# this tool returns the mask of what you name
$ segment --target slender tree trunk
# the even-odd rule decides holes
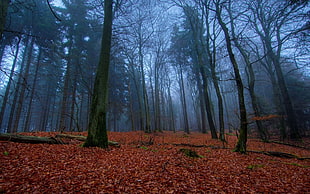
[[[132,93],[131,89],[130,82],[129,80],[128,86],[129,100],[129,104],[130,108],[129,111],[129,115],[131,123],[131,131],[135,131],[135,121],[134,116],[133,105],[133,101],[131,91]]]
[[[229,55],[229,57],[233,66],[236,83],[238,92],[239,107],[240,121],[240,132],[237,144],[234,150],[234,151],[242,153],[246,153],[247,133],[247,119],[246,108],[244,99],[243,86],[242,80],[240,75],[239,68],[232,49],[231,40],[228,29],[222,19],[221,14],[221,10],[218,0],[216,3],[216,16],[219,23],[224,33],[225,37],[227,50]]]
[[[21,87],[22,87],[20,92],[17,104],[17,107],[15,116],[15,120],[13,126],[13,131],[16,132],[17,132],[18,129],[21,116],[23,104],[25,99],[24,98],[28,82],[29,73],[31,64],[33,51],[34,43],[34,38],[32,38],[31,41],[29,50],[26,52],[28,53],[25,71],[23,75],[22,73],[23,78],[23,82],[21,83]]]
[[[11,108],[9,117],[7,129],[8,133],[13,133],[14,131],[12,127],[14,117],[17,103],[18,98],[22,80],[23,78],[23,74],[25,66],[25,61],[27,57],[27,52],[29,45],[29,36],[27,36],[25,42],[25,46],[26,44],[24,51],[23,56],[19,73],[18,78],[17,85],[15,89],[14,97],[13,99]]]
[[[141,93],[142,93],[141,89],[138,85],[137,76],[136,77],[136,72],[132,65],[130,65],[132,69],[133,74],[133,78],[134,84],[136,91],[138,100],[139,112],[139,116],[138,121],[139,119],[139,126],[140,124],[139,129],[142,130],[143,128],[144,123],[143,116],[143,104],[142,100],[143,98]],[[133,101],[130,102],[133,103]]]
[[[253,107],[255,117],[259,117],[261,116],[261,112],[259,106],[258,100],[255,93],[255,76],[252,64],[247,64],[248,69],[249,73],[248,77],[249,81],[249,91],[251,99],[252,105],[252,109]],[[268,139],[268,133],[266,129],[264,129],[262,122],[259,120],[254,121],[256,122],[257,128],[260,135],[260,137],[263,141],[267,141]]]
[[[219,127],[220,137],[219,137],[221,141],[225,141],[224,128],[224,111],[223,100],[219,85],[218,78],[216,74],[216,47],[215,49],[216,44],[215,42],[216,41],[214,38],[213,47],[213,58],[212,55],[210,52],[210,47],[209,45],[207,50],[209,51],[207,51],[210,59],[210,66],[212,79],[213,83],[216,93],[217,98],[218,106]],[[210,44],[208,43],[207,43],[208,45]]]
[[[273,62],[277,77],[280,90],[281,94],[283,98],[285,110],[287,115],[288,124],[290,128],[290,138],[293,139],[298,139],[301,137],[299,131],[297,123],[297,121],[295,113],[289,94],[286,84],[281,67],[280,60],[281,44],[279,28],[277,31],[277,40],[279,45],[278,52],[277,54],[274,53],[271,46],[271,41],[266,41],[267,45],[267,50],[271,57],[272,62]]]
[[[24,130],[25,132],[29,132],[30,125],[31,113],[32,106],[34,94],[34,92],[36,88],[36,86],[38,74],[40,63],[42,53],[42,49],[40,48],[39,47],[39,52],[36,66],[35,71],[34,78],[31,90],[30,98],[28,106],[28,108],[26,116],[26,120],[24,126]]]
[[[7,84],[3,100],[1,108],[0,117],[0,128],[2,127],[2,123],[6,107],[9,95],[10,89],[11,91],[11,86],[14,74],[15,69],[17,62],[19,51],[19,49],[21,38],[19,37],[17,44],[14,60],[12,66],[9,77],[8,84]]]
[[[179,67],[180,74],[180,78],[181,94],[181,101],[183,106],[183,110],[184,126],[184,131],[189,134],[190,133],[189,128],[188,116],[187,107],[185,92],[184,82],[183,75],[182,67]]]
[[[271,82],[273,94],[273,103],[274,103],[277,114],[280,115],[278,128],[280,129],[281,137],[282,141],[283,140],[287,138],[287,136],[284,117],[285,113],[285,112],[282,101],[283,101],[281,96],[280,93],[276,77],[275,78],[274,70],[272,66],[272,63],[269,58],[271,57],[266,57],[266,62],[260,61],[261,64],[265,69],[269,76]],[[259,53],[258,48],[256,48],[256,52],[259,57]]]
[[[212,110],[211,105],[208,88],[208,82],[204,64],[202,56],[202,47],[200,46],[202,41],[201,42],[201,37],[203,36],[202,32],[198,24],[196,24],[190,13],[188,13],[187,9],[184,9],[185,13],[187,13],[187,16],[190,22],[193,33],[194,43],[198,60],[198,64],[200,71],[200,72],[202,79],[203,88],[205,99],[205,103],[207,115],[207,117],[211,133],[212,139],[218,139],[216,129],[213,118],[213,114]]]
[[[142,47],[140,44],[139,51],[139,57],[141,70],[142,82],[142,91],[143,95],[144,109],[145,123],[144,130],[146,133],[150,133],[151,131],[150,121],[149,106],[148,96],[146,88],[145,74],[144,71],[144,64],[142,51]]]
[[[70,116],[70,120],[69,129],[70,131],[74,131],[75,130],[74,123],[75,117],[76,113],[75,115],[76,99],[76,92],[77,86],[76,79],[77,81],[76,76],[76,71],[74,77],[72,84],[73,84],[71,99]],[[76,122],[77,123],[78,123],[77,119]]]
[[[174,132],[176,131],[175,126],[175,119],[173,105],[171,94],[171,81],[169,77],[168,77],[168,81],[167,86],[168,97],[169,111],[168,110],[169,114],[169,118],[170,116],[169,123],[169,130],[173,130]],[[170,75],[166,75],[168,76]]]
[[[207,116],[208,121],[211,133],[212,139],[218,139],[215,125],[213,119],[211,107],[211,104],[208,89],[208,80],[206,78],[205,71],[203,67],[204,66],[200,66],[201,78],[202,76],[204,92],[205,100],[205,104],[206,108]]]
[[[161,126],[161,111],[160,107],[159,86],[159,72],[158,67],[155,67],[155,130],[157,130],[162,131]],[[155,66],[157,66],[156,64]]]
[[[248,72],[249,92],[250,94],[252,105],[252,109],[253,107],[255,117],[260,117],[261,115],[257,98],[255,92],[255,74],[254,72],[252,63],[250,61],[250,56],[247,54],[245,49],[240,45],[235,33],[234,23],[234,19],[232,13],[231,6],[229,10],[229,16],[231,21],[231,25],[232,37],[234,41],[235,45],[241,54],[247,66]],[[256,123],[258,131],[262,140],[267,141],[268,139],[268,135],[267,131],[263,128],[262,122],[260,120],[256,120]]]
[[[71,76],[71,59],[68,59],[66,70],[64,83],[63,90],[63,94],[61,103],[60,116],[59,126],[58,131],[66,131],[67,123],[68,106],[69,88]],[[69,53],[70,53],[71,47],[70,45]]]
[[[202,133],[206,133],[207,132],[206,123],[206,118],[205,105],[204,94],[202,85],[200,75],[200,70],[198,65],[197,64],[195,68],[194,66],[194,71],[198,89],[199,101],[200,107],[199,107],[201,118],[201,131]]]
[[[46,95],[43,99],[44,105],[42,106],[42,110],[43,112],[41,117],[40,115],[39,129],[45,131],[46,131],[47,127],[48,120],[50,120],[52,126],[52,120],[53,122],[55,108],[53,108],[50,114],[51,104],[50,106],[51,99],[53,99],[53,103],[52,107],[55,107],[56,101],[56,96],[55,94],[51,95],[50,94],[52,90],[52,86],[51,84],[47,84],[47,88]],[[52,115],[50,119],[49,115]],[[57,125],[56,124],[55,129],[57,128]]]
[[[89,126],[87,139],[84,145],[85,147],[94,146],[105,148],[109,147],[108,146],[108,141],[106,121],[108,102],[108,81],[110,61],[110,56],[112,33],[112,19],[113,15],[112,10],[113,4],[113,0],[104,0],[104,22],[102,42],[101,49],[100,59],[96,75],[93,95],[92,98],[92,103],[91,107],[90,116]]]

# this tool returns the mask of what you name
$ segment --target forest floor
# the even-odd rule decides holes
[[[68,144],[58,145],[17,143],[5,141],[0,141],[0,193],[310,193],[310,159],[300,160],[293,158],[289,159],[250,152],[246,155],[232,152],[238,137],[231,135],[227,135],[228,144],[223,145],[219,140],[212,140],[210,136],[194,132],[188,135],[181,132],[167,132],[152,134],[146,134],[142,132],[112,132],[108,134],[110,140],[120,142],[121,148],[110,146],[109,150],[97,148],[81,148],[81,142],[74,140],[66,140]],[[293,154],[299,157],[310,157],[310,149],[306,149],[271,143],[264,143],[257,139],[248,139],[248,150],[259,151],[275,151]],[[181,148],[187,148],[197,152],[202,157],[196,158],[190,158],[180,151]],[[54,136],[58,133],[36,132],[38,133],[23,133],[24,135],[41,136]],[[188,145],[204,145],[204,147],[189,147]],[[309,146],[309,140],[304,140],[303,145]],[[72,133],[76,135],[87,135],[87,133]],[[151,141],[154,145],[147,145]]]

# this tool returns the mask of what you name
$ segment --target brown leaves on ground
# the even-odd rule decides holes
[[[215,149],[223,146],[222,142],[215,140],[211,140],[210,136],[197,133],[187,134],[167,132],[155,134],[146,134],[142,132],[133,132],[119,133],[113,132],[109,134],[109,139],[121,143],[121,148],[112,147],[108,150],[96,148],[83,148],[78,145],[82,142],[70,140],[71,144],[65,145],[31,144],[14,143],[4,141],[0,142],[0,164],[0,193],[128,193],[310,193],[310,160],[285,159],[256,153],[250,153],[245,156],[231,151],[236,141],[236,137],[228,136],[228,144],[224,146],[230,149]],[[248,149],[259,151],[279,151],[294,154],[300,157],[310,157],[310,151],[278,144],[263,143],[258,140],[250,139],[248,143]],[[172,144],[206,145],[211,147],[185,147],[197,152],[202,158],[189,158],[179,151],[182,146],[177,146]],[[54,133],[28,133],[24,135],[54,136]],[[154,145],[148,145],[151,139]]]

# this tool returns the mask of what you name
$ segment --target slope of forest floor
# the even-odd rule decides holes
[[[232,151],[237,139],[234,135],[227,135],[228,143],[223,145],[220,141],[212,140],[210,136],[194,132],[188,135],[181,132],[168,132],[153,134],[146,134],[142,132],[112,132],[108,134],[110,140],[120,142],[121,148],[111,147],[107,150],[96,148],[84,148],[80,147],[81,142],[74,140],[66,140],[68,144],[58,145],[17,143],[5,141],[0,141],[0,193],[129,193],[241,193],[310,193],[310,160],[288,159],[250,152],[244,155]],[[272,143],[264,143],[256,139],[248,139],[248,149],[255,151],[275,151],[293,154],[299,157],[310,157],[310,150]],[[201,158],[191,158],[184,155],[179,149],[188,148],[198,153]],[[36,132],[38,133],[23,133],[24,135],[43,136],[54,136],[58,133]],[[185,145],[204,145],[204,147],[190,147]],[[87,135],[87,133],[71,133],[77,135]],[[303,141],[305,145],[310,142]],[[148,144],[153,141],[153,145]]]

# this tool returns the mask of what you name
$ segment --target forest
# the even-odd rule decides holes
[[[310,156],[310,8],[308,0],[93,0],[1,0],[0,5],[0,170],[0,193],[38,192],[145,193],[232,193],[281,192],[304,193],[310,192],[309,178]]]

